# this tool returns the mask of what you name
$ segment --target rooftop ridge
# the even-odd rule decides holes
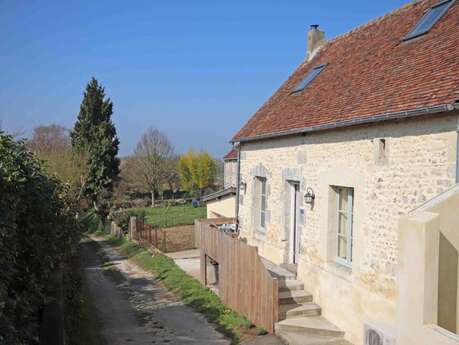
[[[356,27],[348,31],[338,35],[331,39],[327,40],[326,44],[331,43],[337,40],[348,37],[358,31],[363,30],[370,26],[375,25],[387,18],[391,16],[395,15],[404,10],[408,10],[409,8],[418,4],[422,2],[428,1],[430,0],[414,0],[395,9],[371,20]]]
[[[364,30],[373,25],[376,25],[380,22],[389,17],[397,14],[403,10],[407,10],[416,5],[425,1],[430,1],[428,0],[412,0],[412,1],[390,11],[378,17],[372,19],[365,23],[359,25],[343,33],[339,34],[334,37],[330,39],[326,39],[323,45],[319,47],[317,51],[314,55],[314,58],[320,56],[320,53],[327,49],[331,45],[336,42],[346,38],[362,30]],[[297,67],[300,68],[306,65],[315,60],[315,59],[308,60],[306,59]]]

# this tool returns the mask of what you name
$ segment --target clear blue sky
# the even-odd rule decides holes
[[[84,88],[91,76],[96,77],[105,87],[114,104],[114,119],[121,142],[120,155],[126,155],[132,152],[139,137],[148,126],[158,127],[168,135],[178,151],[182,152],[191,146],[197,149],[206,149],[219,158],[230,148],[228,142],[232,136],[269,96],[277,89],[304,57],[306,46],[306,33],[310,24],[319,24],[329,38],[336,36],[400,6],[407,2],[398,0],[382,1],[309,1],[305,0],[209,1],[172,0],[154,1],[101,1],[78,0],[72,1],[0,0],[0,120],[4,129],[30,131],[35,125],[57,123],[71,128],[77,116]]]

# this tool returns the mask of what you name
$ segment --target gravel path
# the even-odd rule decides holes
[[[205,345],[216,344],[230,344],[229,340],[215,330],[213,326],[206,321],[204,317],[183,304],[148,272],[143,270],[120,255],[107,244],[103,238],[92,237],[93,241],[87,240],[82,243],[82,251],[86,278],[88,282],[89,290],[94,302],[101,325],[102,335],[108,345],[195,344]],[[98,250],[109,260],[105,264],[98,254]]]

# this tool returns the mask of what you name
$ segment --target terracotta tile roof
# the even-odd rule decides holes
[[[369,118],[374,116],[453,103],[459,99],[459,1],[456,1],[443,17],[439,20],[427,34],[409,41],[403,42],[403,38],[416,24],[427,10],[440,0],[426,0],[409,4],[397,10],[327,42],[310,62],[304,62],[275,93],[252,117],[234,137],[233,142],[280,132],[319,127],[333,124],[348,123],[353,120]],[[291,94],[292,90],[312,68],[322,64],[328,64],[312,83],[301,92]]]
[[[235,149],[231,149],[224,157],[224,160],[233,160],[237,159],[237,151]]]

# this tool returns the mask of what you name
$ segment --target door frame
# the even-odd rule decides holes
[[[290,197],[288,208],[289,206],[289,223],[288,250],[288,264],[298,264],[299,248],[298,218],[299,212],[300,183],[301,182],[293,180],[288,180]]]

